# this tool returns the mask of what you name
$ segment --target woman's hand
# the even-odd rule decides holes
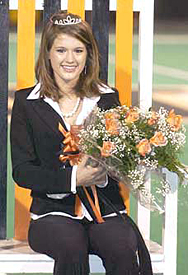
[[[77,170],[77,177],[76,175],[77,181],[77,186],[87,186],[104,184],[106,180],[106,174],[107,174],[106,170],[102,165],[98,164],[97,166],[93,167],[91,166],[92,164],[93,163],[89,164],[89,157],[85,155],[82,159],[81,163],[78,165]]]

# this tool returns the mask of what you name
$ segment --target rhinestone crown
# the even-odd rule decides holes
[[[77,24],[81,22],[81,18],[74,18],[73,16],[73,18],[69,15],[65,18],[67,19],[62,19],[58,20],[56,19],[53,23],[56,25],[70,25]]]

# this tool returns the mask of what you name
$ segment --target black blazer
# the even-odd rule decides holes
[[[59,211],[67,213],[74,216],[75,195],[71,191],[71,177],[72,167],[69,165],[65,168],[60,161],[57,154],[60,150],[63,137],[58,128],[59,121],[67,129],[62,119],[56,111],[47,103],[42,98],[31,100],[26,99],[34,87],[22,90],[15,92],[15,99],[12,112],[11,127],[11,149],[13,173],[13,180],[21,187],[26,188],[31,190],[31,195],[33,198],[30,210],[31,212],[39,215],[54,211]],[[107,186],[99,190],[115,205],[118,210],[122,210],[125,208],[122,199],[119,194],[119,186],[113,179],[109,178],[109,182]],[[116,90],[114,93],[102,94],[97,106],[103,109],[107,109],[111,107],[119,104],[118,92]],[[99,199],[102,216],[112,212],[111,208]],[[45,194],[57,194],[59,193],[67,193],[70,195],[62,199],[54,199],[50,198]]]

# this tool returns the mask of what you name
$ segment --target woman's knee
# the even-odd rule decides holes
[[[48,217],[46,218],[31,222],[28,236],[29,244],[33,250],[40,253],[44,253],[50,256],[55,259],[63,257],[67,258],[72,257],[79,258],[86,254],[88,249],[88,243],[84,228],[80,223],[75,223],[65,218],[59,217]]]
[[[106,219],[105,223],[97,225],[93,224],[90,228],[89,233],[90,242],[92,250],[103,251],[104,254],[108,253],[113,254],[125,254],[130,248],[130,250],[135,252],[137,249],[137,239],[136,235],[132,226],[128,224],[123,222],[122,220],[117,217],[118,218],[111,218]]]

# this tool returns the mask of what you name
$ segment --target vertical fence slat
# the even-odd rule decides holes
[[[133,26],[133,0],[117,0],[116,24],[116,86],[119,91],[120,95],[120,100],[122,104],[131,105],[132,97],[131,95],[132,91],[132,48]]]
[[[6,239],[6,207],[7,185],[7,123],[8,101],[8,54],[9,32],[9,21],[8,17],[9,11],[9,1],[5,0],[1,0],[0,3],[0,61],[0,134],[0,158],[1,156],[0,163],[0,239]]]
[[[133,24],[133,0],[127,0],[125,1],[121,0],[117,0],[116,23],[116,86],[119,92],[120,100],[122,104],[131,105],[132,97],[132,58]],[[129,193],[128,190],[123,183],[119,182],[122,197],[127,208],[128,214],[130,211]]]
[[[34,77],[35,55],[35,1],[33,0],[19,0],[18,3],[18,23],[17,36],[18,34],[17,43],[17,88],[22,88],[30,86],[34,84],[35,75]]]
[[[44,24],[47,22],[52,14],[60,10],[61,10],[61,0],[44,0],[44,7],[43,20]]]
[[[17,40],[17,87],[18,89],[34,85],[34,76],[35,54],[35,0],[19,0],[18,5],[18,28],[17,32],[18,37]],[[16,199],[15,204],[15,238],[21,240],[26,239],[27,235],[28,226],[30,218],[29,213],[29,207],[31,202],[30,193],[29,191],[19,187],[16,184],[15,189],[15,195]]]
[[[68,0],[68,12],[70,12],[81,16],[83,20],[84,18],[85,20],[85,0]]]
[[[140,108],[148,110],[152,105],[152,99],[153,65],[153,44],[154,22],[154,0],[145,0],[139,15],[139,70],[138,68],[139,74],[139,94]]]
[[[140,108],[144,110],[148,110],[152,105],[152,97],[153,63],[153,38],[154,16],[154,0],[145,0],[140,8],[139,19],[139,53],[138,74],[139,94],[139,98]],[[150,210],[144,207],[138,202],[137,217],[137,223],[143,235],[146,239],[150,239],[150,221],[151,219],[150,214]],[[151,181],[150,176],[146,183],[146,188],[151,188]],[[172,260],[173,258],[172,254],[171,256]],[[171,266],[172,267],[174,262],[173,262]],[[144,221],[142,220],[144,216]]]
[[[107,83],[108,75],[108,59],[109,39],[109,0],[102,1],[98,0],[93,0],[92,5],[92,26],[93,32],[98,43],[98,48],[99,46],[101,68],[100,77],[103,80]]]

